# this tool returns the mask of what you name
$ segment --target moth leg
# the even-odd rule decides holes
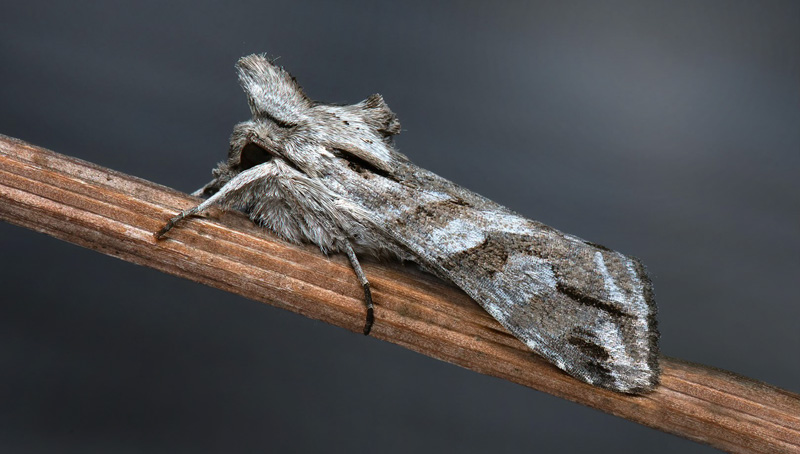
[[[363,332],[364,335],[369,335],[371,329],[374,322],[374,308],[370,289],[370,285],[353,249],[349,242],[345,242],[345,251],[353,269],[364,289],[365,302],[367,311],[365,324]]]
[[[180,221],[187,217],[194,215],[205,210],[226,196],[231,190],[239,189],[239,185],[227,183],[227,184],[213,195],[200,204],[190,209],[182,211],[178,214],[170,219],[155,235],[156,239],[160,239]]]
[[[198,206],[191,209],[182,211],[177,215],[171,218],[159,231],[155,233],[155,238],[160,239],[179,222],[179,221],[200,211]]]

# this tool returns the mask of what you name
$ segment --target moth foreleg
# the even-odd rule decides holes
[[[364,272],[351,245],[348,240],[345,244],[344,249],[347,255],[353,269],[363,287],[367,312],[365,324],[363,331],[363,335],[369,335],[371,329],[374,322],[374,308],[370,289],[370,285]]]
[[[204,203],[191,208],[192,209],[182,211],[177,215],[168,220],[168,222],[157,232],[155,234],[156,239],[160,239],[180,221],[187,217],[191,216],[203,210],[208,206],[203,207]]]
[[[212,205],[227,197],[231,192],[240,188],[242,184],[236,184],[242,179],[237,176],[213,195],[195,207],[182,211],[178,214],[170,219],[168,221],[155,235],[156,239],[160,239],[180,221],[188,217],[208,209]]]

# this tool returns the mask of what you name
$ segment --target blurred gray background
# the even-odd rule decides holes
[[[796,2],[671,1],[468,3],[391,2],[23,2],[0,6],[0,133],[188,192],[208,181],[213,164],[224,158],[232,125],[250,116],[232,67],[239,56],[266,51],[294,74],[313,99],[350,104],[379,91],[404,124],[396,145],[417,163],[524,214],[562,230],[642,258],[655,283],[664,354],[733,371],[800,393],[800,306],[797,295],[800,265],[800,5]],[[0,223],[0,452],[230,453],[249,452],[709,452],[709,448],[510,383],[468,371],[388,344],[102,255],[14,226]]]

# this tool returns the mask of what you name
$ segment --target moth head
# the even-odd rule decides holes
[[[281,143],[285,140],[287,133],[270,121],[262,121],[250,120],[236,125],[231,136],[227,164],[238,173],[254,166],[268,161],[274,157],[279,157],[283,155]]]
[[[400,133],[400,122],[380,95],[375,94],[356,104],[350,105],[337,105],[315,102],[308,98],[296,81],[289,73],[264,55],[255,54],[241,58],[236,65],[240,83],[246,93],[253,118],[238,130],[249,128],[252,135],[235,131],[232,140],[232,151],[255,144],[274,156],[279,156],[309,175],[319,172],[319,152],[334,154],[357,161],[386,174],[394,172],[396,158],[402,156],[393,149],[392,136]],[[239,156],[229,156],[229,164],[235,166],[234,161],[250,162],[247,158],[249,153],[243,153]]]
[[[272,129],[270,125],[250,120],[236,125],[230,139],[230,145],[227,160],[220,162],[212,172],[214,178],[207,184],[193,193],[194,196],[209,197],[214,194],[231,179],[241,172],[280,156],[275,134],[281,134],[279,128]]]

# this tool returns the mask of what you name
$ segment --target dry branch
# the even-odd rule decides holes
[[[273,239],[238,214],[215,211],[205,218],[194,218],[169,233],[168,239],[157,242],[152,235],[177,211],[194,205],[197,200],[164,187],[58,154],[0,135],[0,219],[135,263],[219,288],[358,332],[363,328],[363,292],[345,259],[338,257],[327,258],[312,248],[294,246]],[[366,263],[376,305],[376,323],[371,335],[433,357],[587,405],[651,427],[734,452],[800,452],[800,395],[719,370],[662,356],[662,385],[648,395],[636,397],[611,392],[578,382],[531,353],[462,292],[427,275],[390,265]]]

